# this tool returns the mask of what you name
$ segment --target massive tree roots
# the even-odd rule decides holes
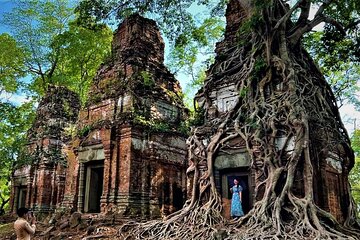
[[[286,37],[287,30],[284,18],[286,9],[279,5],[270,12],[262,12],[269,20],[255,31],[242,31],[239,39],[246,40],[227,48],[211,67],[202,90],[197,96],[205,111],[205,124],[193,129],[192,134],[188,141],[189,149],[189,163],[188,174],[192,188],[191,197],[181,210],[164,219],[140,223],[131,222],[123,226],[119,232],[121,239],[286,239],[360,239],[360,233],[357,227],[347,180],[348,168],[353,160],[353,155],[347,134],[341,122],[333,94],[321,73],[308,55],[299,44],[291,45]],[[216,188],[214,173],[214,162],[218,153],[234,147],[230,143],[235,139],[242,139],[251,161],[249,170],[254,174],[255,187],[253,208],[243,217],[237,220],[227,220],[221,215],[222,207],[221,198]],[[329,153],[335,153],[343,168],[339,173],[344,182],[346,199],[342,199],[345,209],[341,223],[328,211],[319,207],[325,199],[318,196],[325,177],[319,173]],[[216,86],[229,85],[233,84],[238,96],[231,108],[225,112],[218,111],[215,100],[210,97]],[[273,26],[276,21],[280,24]]]

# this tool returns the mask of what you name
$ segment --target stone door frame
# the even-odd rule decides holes
[[[247,202],[244,210],[246,214],[249,210],[251,210],[253,206],[253,196],[254,192],[251,171],[248,167],[239,167],[237,168],[231,168],[223,169],[219,172],[220,176],[221,184],[220,183],[221,189],[220,193],[221,193],[222,198],[224,198],[231,199],[231,195],[229,195],[229,186],[232,186],[232,183],[228,182],[228,178],[232,176],[237,176],[241,178],[246,178],[247,182],[247,189],[244,191],[246,195],[243,195],[243,200],[247,199],[246,200]]]
[[[95,162],[88,162],[86,165],[86,170],[85,174],[86,178],[84,184],[85,189],[84,196],[84,204],[83,208],[84,212],[88,213],[90,210],[90,200],[95,196],[90,196],[90,185],[91,185],[90,181],[92,181],[92,174],[93,174],[92,170],[102,168],[102,170],[104,173],[104,162],[102,161],[97,161]],[[103,174],[102,181],[100,184],[103,185],[104,181],[104,174]],[[101,186],[99,185],[98,188],[101,187],[102,191],[101,196],[103,193],[103,186]],[[99,213],[100,211],[100,201],[99,203]]]

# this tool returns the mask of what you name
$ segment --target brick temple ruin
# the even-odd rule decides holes
[[[195,97],[199,109],[205,109],[205,123],[196,129],[197,135],[201,141],[208,143],[213,136],[215,131],[212,127],[213,121],[218,123],[219,116],[223,116],[235,107],[239,92],[237,87],[238,79],[233,76],[235,72],[227,71],[226,66],[228,60],[225,56],[230,57],[236,46],[241,40],[237,34],[239,29],[246,19],[246,6],[242,6],[239,0],[231,0],[228,5],[226,13],[226,21],[227,21],[224,40],[218,43],[215,50],[216,54],[215,61],[206,74],[210,76],[205,80],[203,88],[199,90]],[[314,173],[314,179],[319,180],[314,183],[314,198],[316,203],[319,207],[332,214],[340,223],[346,219],[348,212],[346,204],[350,202],[348,176],[354,160],[346,154],[350,151],[345,145],[339,143],[331,149],[322,143],[323,137],[328,135],[323,129],[312,129],[313,133],[311,149],[313,156],[312,160],[316,163],[317,167],[313,169]],[[256,154],[255,152],[249,153],[246,147],[246,142],[239,136],[222,146],[214,161],[214,166],[215,182],[218,190],[221,194],[223,206],[223,213],[226,217],[231,218],[229,213],[231,194],[229,190],[233,183],[234,178],[239,179],[244,189],[242,204],[245,214],[251,209],[254,203],[258,200],[255,194],[255,187],[261,180],[261,176],[262,172],[256,170],[256,162],[252,164],[250,154]],[[300,196],[304,194],[304,189],[302,183],[302,176],[300,172],[296,172],[294,190]],[[285,135],[280,135],[275,138],[275,144],[278,149],[282,149],[285,146],[287,139]],[[294,138],[292,138],[284,151],[288,153],[294,152]],[[337,138],[332,140],[337,143]],[[204,91],[205,87],[210,91]]]
[[[17,170],[14,174],[11,202],[12,211],[21,206],[27,206],[43,212],[51,212],[58,208],[69,209],[85,213],[119,213],[125,216],[140,216],[146,218],[153,218],[168,214],[182,207],[191,184],[186,181],[187,154],[186,137],[179,128],[186,117],[186,112],[180,96],[181,92],[179,84],[171,73],[164,67],[164,44],[155,22],[137,15],[133,15],[122,23],[114,34],[111,59],[100,67],[89,93],[89,102],[80,112],[76,123],[77,137],[71,141],[62,137],[66,123],[75,123],[74,115],[63,117],[59,111],[59,118],[52,118],[52,108],[45,105],[61,107],[61,101],[56,99],[58,92],[52,88],[39,105],[38,117],[29,133],[29,149],[34,159],[34,164]],[[239,177],[246,188],[243,201],[245,213],[251,209],[255,201],[255,185],[258,178],[256,171],[250,166],[250,158],[245,146],[245,141],[239,137],[231,141],[215,159],[215,175],[217,188],[221,194],[225,209],[229,209],[230,195],[229,189],[234,178]],[[344,218],[345,212],[340,199],[348,197],[348,162],[342,162],[342,150],[340,145],[337,152],[324,152],[317,158],[319,168],[314,170],[315,177],[320,180],[314,186],[316,204],[332,214],[341,222]],[[237,93],[235,79],[230,78],[230,73],[221,73],[206,85],[211,87],[210,102],[205,100],[200,91],[196,98],[199,107],[206,109],[205,124],[200,127],[203,140],[207,141],[213,134],[211,126],[205,125],[233,107]],[[231,49],[238,40],[236,34],[244,18],[243,10],[237,1],[231,1],[226,13],[227,24],[224,40],[217,44],[215,66],[221,65],[222,59],[221,54]],[[78,100],[69,92],[68,108],[75,114],[79,108]],[[42,132],[42,128],[52,129],[55,123],[61,125],[55,134]],[[276,144],[281,148],[285,140],[281,136],[276,139]],[[57,155],[49,155],[49,149],[57,149]],[[292,152],[291,144],[286,151]],[[57,158],[49,164],[49,159]]]
[[[63,146],[71,139],[66,133],[65,129],[76,122],[80,107],[80,101],[78,96],[73,92],[63,87],[50,86],[46,94],[40,102],[36,112],[36,117],[34,122],[27,134],[28,139],[27,152],[23,155],[33,164],[24,166],[14,171],[12,178],[12,184],[10,205],[13,212],[18,208],[22,206],[30,207],[45,212],[52,212],[58,207],[63,198],[67,166],[67,160],[62,151]]]
[[[51,212],[58,208],[69,209],[85,213],[118,213],[125,216],[158,217],[168,214],[181,208],[186,198],[186,135],[180,130],[186,115],[186,110],[183,105],[179,83],[164,65],[164,43],[155,22],[137,15],[133,15],[122,23],[114,34],[111,59],[100,67],[89,92],[89,101],[80,112],[75,127],[78,136],[70,141],[61,141],[67,123],[74,123],[77,118],[65,118],[63,109],[55,112],[54,108],[62,106],[63,101],[68,101],[68,108],[74,108],[77,117],[79,101],[51,89],[41,103],[37,112],[38,117],[29,133],[30,144],[29,148],[30,154],[34,159],[35,165],[24,167],[14,172],[11,205],[14,212],[19,206],[27,206],[41,212]],[[56,155],[44,156],[50,147],[58,149]],[[48,158],[54,158],[54,162],[60,162],[65,164],[55,164],[45,167]],[[64,121],[56,121],[50,117],[44,119],[43,115],[54,115]],[[56,131],[33,135],[41,132],[40,127]],[[36,146],[31,142],[40,142],[44,145]],[[62,126],[55,129],[54,122]],[[77,106],[71,106],[74,101]]]

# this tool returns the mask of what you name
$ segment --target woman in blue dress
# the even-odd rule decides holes
[[[234,185],[230,190],[232,194],[231,207],[231,217],[234,218],[240,217],[244,215],[244,214],[241,203],[242,201],[242,190],[243,190],[240,184],[238,179],[234,179]]]

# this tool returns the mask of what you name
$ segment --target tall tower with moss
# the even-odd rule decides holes
[[[123,22],[114,34],[114,38],[112,46],[112,56],[99,69],[89,93],[89,100],[85,108],[81,111],[77,127],[79,136],[67,150],[69,167],[63,207],[76,209],[81,212],[114,212],[125,216],[156,217],[170,213],[181,208],[185,199],[186,170],[186,134],[184,130],[184,121],[186,117],[186,110],[183,104],[181,90],[178,82],[163,64],[164,56],[164,43],[155,22],[137,15],[132,15]]]

